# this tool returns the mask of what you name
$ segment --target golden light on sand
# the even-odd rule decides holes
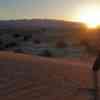
[[[90,28],[96,28],[99,24],[100,26],[100,16],[99,9],[96,7],[89,7],[91,8],[84,9],[79,12],[81,12],[79,16],[79,21],[83,22],[84,23]]]

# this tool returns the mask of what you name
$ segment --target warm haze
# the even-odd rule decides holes
[[[17,19],[31,19],[35,18],[46,19],[59,19],[73,21],[78,21],[83,22],[90,27],[95,27],[100,23],[99,18],[100,18],[100,14],[97,12],[100,11],[100,0],[70,0],[0,0],[0,20]]]

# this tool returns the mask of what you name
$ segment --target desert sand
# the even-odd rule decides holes
[[[63,59],[45,58],[37,56],[27,55],[21,54],[17,54],[10,52],[0,52],[0,100],[94,100],[95,94],[95,84],[93,75],[92,66],[93,62],[90,63],[74,59],[73,60],[69,59]]]

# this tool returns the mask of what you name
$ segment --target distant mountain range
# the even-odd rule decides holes
[[[30,28],[28,29],[33,28],[79,28],[84,25],[82,23],[74,22],[67,21],[57,20],[47,20],[37,19],[33,19],[31,20],[15,20],[3,21],[5,20],[2,21],[1,19],[0,24],[0,29],[4,28],[2,29],[9,28]]]

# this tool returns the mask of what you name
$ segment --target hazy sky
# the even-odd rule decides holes
[[[72,20],[76,18],[77,18],[79,12],[81,8],[84,8],[86,6],[95,5],[100,6],[100,0],[0,0],[0,19],[21,19],[30,18],[28,19],[35,18],[46,18],[50,19],[52,18],[57,19]]]

